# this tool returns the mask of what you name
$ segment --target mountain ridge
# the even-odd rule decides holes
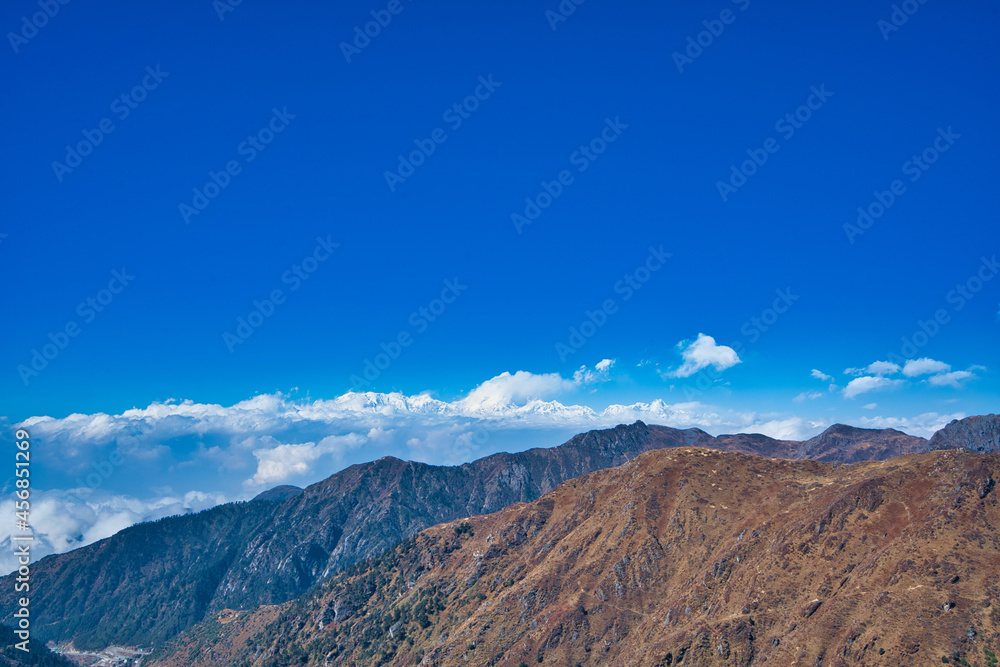
[[[683,447],[650,451],[625,464],[573,479],[532,503],[513,505],[499,512],[434,526],[373,558],[348,568],[259,622],[257,612],[244,612],[229,629],[204,624],[154,655],[150,667],[284,667],[290,665],[462,665],[508,667],[536,663],[570,665],[623,664],[651,667],[785,665],[865,666],[979,663],[1000,649],[1000,607],[992,603],[1000,592],[994,574],[1000,562],[1000,503],[994,490],[1000,455],[948,449],[856,464],[762,458],[716,450]],[[245,622],[256,625],[241,644],[228,640]]]
[[[733,434],[714,437],[699,429],[682,430],[640,422],[578,434],[559,447],[495,454],[458,466],[432,466],[388,457],[350,467],[285,498],[229,504],[198,513],[135,526],[82,549],[42,559],[33,565],[33,574],[40,583],[37,605],[39,638],[74,641],[80,648],[100,649],[110,644],[148,646],[163,642],[209,615],[226,608],[243,609],[292,600],[326,577],[386,549],[432,525],[496,511],[515,503],[533,501],[571,478],[621,464],[653,449],[697,446],[775,458],[828,457],[839,462],[927,450],[928,441],[894,431],[856,430],[854,440],[833,427],[805,443],[777,440],[758,434]],[[11,586],[0,592],[0,610],[12,609]]]

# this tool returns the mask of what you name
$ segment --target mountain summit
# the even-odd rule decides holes
[[[911,453],[927,451],[927,441],[922,438],[908,435],[894,429],[867,429],[841,424],[835,424],[820,434],[802,443],[796,458],[847,463],[869,460],[882,460]]]

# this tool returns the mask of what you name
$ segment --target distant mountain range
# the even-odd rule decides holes
[[[154,655],[149,667],[262,667],[358,665],[517,666],[534,665],[725,666],[744,667],[761,664],[825,666],[995,665],[1000,645],[1000,586],[995,575],[1000,544],[1000,505],[995,487],[1000,455],[945,450],[847,466],[827,462],[778,460],[688,447],[648,452],[617,468],[596,472],[567,483],[533,503],[515,505],[499,512],[436,526],[334,576],[297,601],[283,606],[210,618]]]
[[[836,425],[806,442],[780,441],[762,435],[740,434],[714,437],[698,429],[681,430],[639,423],[580,434],[559,447],[497,454],[461,466],[440,467],[388,458],[348,468],[308,488],[277,487],[249,502],[228,504],[198,513],[134,526],[88,547],[42,559],[31,568],[35,586],[32,602],[35,636],[44,640],[72,641],[78,649],[100,649],[110,645],[149,647],[161,644],[205,618],[225,609],[247,609],[294,600],[319,582],[434,525],[496,511],[516,503],[534,501],[566,481],[591,472],[621,465],[648,451],[681,447],[699,447],[774,458],[819,460],[841,464],[925,452],[933,446],[996,453],[999,417],[991,415],[954,422],[928,441],[890,429],[875,430]],[[9,575],[0,588],[0,611],[10,614],[15,604]]]

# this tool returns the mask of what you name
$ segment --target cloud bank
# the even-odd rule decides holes
[[[59,453],[39,456],[35,469],[48,486],[38,486],[33,507],[39,539],[34,552],[38,557],[83,546],[135,523],[207,508],[226,501],[246,499],[278,484],[306,485],[320,480],[348,465],[389,455],[437,464],[459,464],[498,451],[519,451],[534,446],[554,446],[578,432],[638,421],[681,428],[698,427],[710,433],[756,432],[782,439],[806,440],[830,425],[826,421],[781,413],[740,412],[694,401],[668,403],[663,400],[608,405],[599,411],[578,401],[599,383],[608,382],[615,368],[614,359],[603,359],[591,367],[583,366],[568,379],[557,373],[503,372],[449,401],[428,394],[349,392],[331,399],[300,399],[284,393],[262,394],[229,406],[174,399],[116,413],[73,414],[60,418],[36,415],[16,425],[31,431],[34,451]],[[735,352],[704,335],[680,348],[685,364],[676,372],[686,374],[711,365],[721,370],[740,362]],[[926,378],[929,385],[957,386],[974,374],[929,360],[919,360],[903,369],[871,364],[862,371]],[[940,415],[930,413],[912,419],[876,416],[862,418],[860,425],[893,427],[923,437],[963,414]],[[905,380],[875,374],[853,378],[843,392],[849,398],[898,385]],[[799,404],[820,399],[819,391],[797,396]],[[11,561],[0,554],[0,567],[10,569]],[[151,478],[164,486],[149,488]],[[13,510],[0,502],[0,511]]]
[[[898,388],[906,384],[904,379],[888,377],[901,374],[907,379],[915,379],[925,375],[930,376],[922,381],[933,387],[948,387],[960,389],[965,381],[976,378],[974,370],[985,370],[984,366],[974,366],[962,371],[951,371],[952,365],[925,357],[906,361],[902,367],[895,363],[884,361],[876,361],[863,368],[846,368],[844,374],[859,376],[849,382],[843,390],[844,398],[851,399],[866,393]],[[813,370],[813,376],[817,377],[818,371]]]

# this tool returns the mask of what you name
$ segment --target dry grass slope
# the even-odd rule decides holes
[[[682,448],[649,452],[627,464],[570,481],[535,502],[429,529],[379,558],[357,565],[293,604],[247,643],[250,648],[232,661],[209,663],[265,667],[289,665],[642,665],[652,667],[728,665],[824,666],[961,664],[987,665],[987,651],[1000,651],[1000,612],[996,574],[1000,566],[1000,514],[994,482],[1000,456],[940,450],[886,461],[846,465],[772,459],[702,449]]]

